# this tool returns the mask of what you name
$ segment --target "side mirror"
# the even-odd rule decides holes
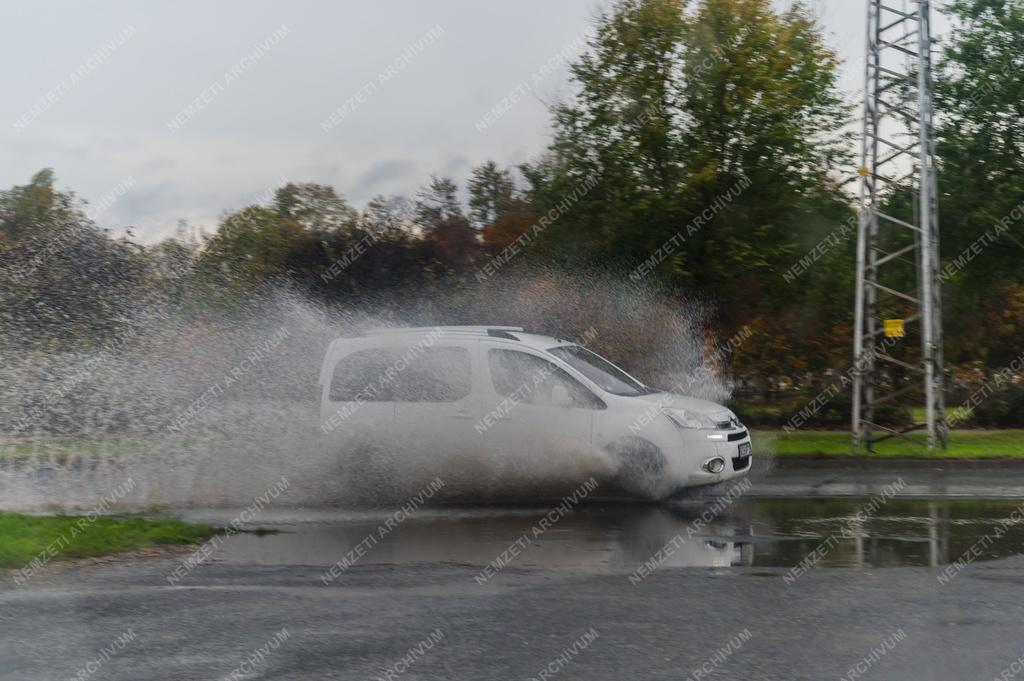
[[[551,395],[552,403],[557,406],[569,408],[573,406],[574,402],[566,386],[559,384],[553,386]]]

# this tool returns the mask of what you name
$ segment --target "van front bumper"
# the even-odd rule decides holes
[[[687,442],[688,455],[687,459],[692,467],[687,476],[686,486],[697,486],[708,485],[747,475],[752,468],[752,443],[748,431],[742,430],[727,434],[722,431],[705,431],[702,435],[705,439]],[[705,462],[716,456],[726,460],[725,468],[719,473],[712,473],[702,468]],[[726,436],[743,436],[734,440],[706,440],[707,433],[722,434]]]

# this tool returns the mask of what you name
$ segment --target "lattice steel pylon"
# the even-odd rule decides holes
[[[938,248],[939,238],[934,144],[930,6],[929,0],[904,0],[901,9],[894,6],[900,0],[868,0],[866,79],[860,191],[860,216],[857,241],[852,418],[852,449],[871,451],[874,443],[893,437],[907,438],[909,431],[926,429],[928,449],[946,446],[947,434],[944,411],[941,306]],[[906,427],[880,424],[884,405],[910,402],[925,405],[926,421]],[[908,332],[898,338],[900,325]],[[891,319],[887,333],[882,322]]]

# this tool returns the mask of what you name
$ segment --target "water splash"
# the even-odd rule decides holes
[[[198,311],[168,300],[124,310],[115,331],[88,349],[54,351],[9,320],[0,331],[0,507],[12,510],[80,510],[92,508],[127,480],[133,481],[131,492],[118,501],[118,508],[238,506],[247,503],[284,477],[291,483],[277,504],[363,506],[400,501],[437,476],[446,482],[442,498],[505,499],[564,493],[592,475],[609,475],[613,465],[606,454],[591,448],[552,447],[500,459],[480,453],[443,455],[411,461],[368,446],[342,449],[319,429],[318,375],[324,350],[332,338],[357,335],[369,327],[450,324],[508,324],[564,338],[592,337],[591,347],[627,367],[649,384],[666,389],[681,385],[688,394],[721,401],[730,391],[711,355],[706,310],[699,304],[673,299],[655,287],[601,275],[539,270],[503,274],[457,294],[411,294],[334,307],[314,301],[287,284],[267,288],[240,310],[222,311],[212,304]]]

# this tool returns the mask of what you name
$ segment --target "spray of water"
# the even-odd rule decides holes
[[[130,490],[115,500],[119,510],[135,510],[153,507],[232,506],[247,503],[287,479],[287,490],[274,500],[277,504],[357,506],[392,503],[409,497],[437,478],[445,482],[433,499],[499,500],[562,493],[592,476],[605,477],[614,467],[605,453],[555,442],[498,457],[474,451],[427,452],[417,457],[400,456],[375,441],[341,442],[320,430],[318,376],[325,348],[333,338],[358,335],[370,327],[463,324],[516,325],[562,338],[590,338],[590,347],[627,367],[648,384],[720,401],[728,396],[729,388],[712,362],[704,307],[670,298],[657,288],[608,276],[542,271],[507,273],[460,293],[415,294],[331,307],[316,302],[287,284],[267,288],[240,310],[184,310],[179,304],[149,301],[121,312],[116,329],[86,349],[58,351],[32,337],[32,329],[7,321],[0,330],[0,508],[28,510],[79,510],[95,507],[130,480]]]

